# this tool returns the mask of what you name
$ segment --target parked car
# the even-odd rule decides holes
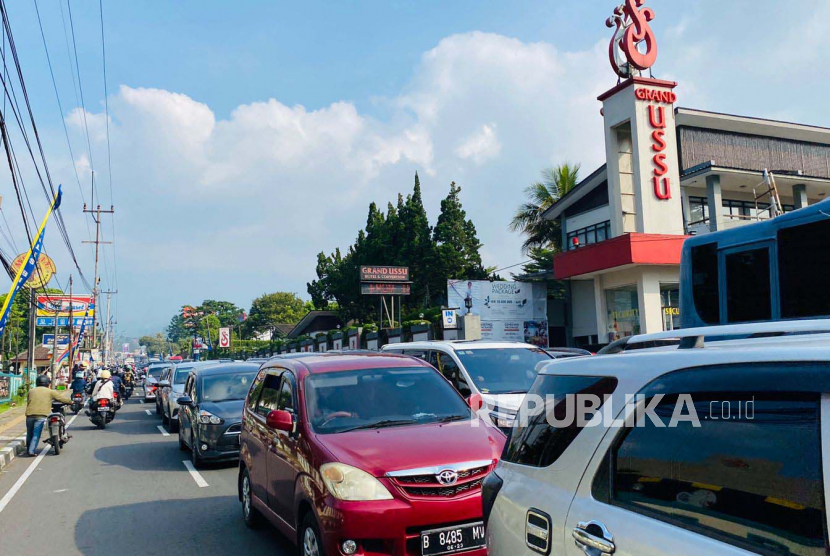
[[[667,554],[825,554],[828,546],[826,500],[830,499],[826,464],[830,451],[826,428],[830,407],[830,319],[749,324],[680,330],[630,338],[627,347],[675,338],[677,346],[638,349],[621,354],[559,360],[544,366],[528,395],[554,395],[554,399],[536,413],[529,402],[523,407],[499,465],[485,480],[483,500],[489,555],[499,556],[611,554],[622,556],[653,556]],[[600,422],[567,420],[567,394],[595,394],[603,405],[594,409]],[[633,394],[643,395],[640,401],[625,397]],[[641,420],[631,410],[639,404]]]
[[[380,554],[447,554],[459,552],[474,556],[484,556],[480,485],[498,460],[506,438],[499,430],[477,417],[462,396],[432,367],[416,358],[374,353],[273,359],[261,367],[245,403],[240,451],[239,492],[245,523],[253,528],[265,518],[299,546],[303,555]]]
[[[232,362],[190,369],[184,385],[184,391],[177,401],[180,410],[177,414],[180,450],[191,452],[193,465],[198,467],[205,461],[236,459],[239,454],[239,437],[241,429],[242,411],[244,400],[259,369],[259,365],[247,363]]]
[[[146,373],[144,383],[144,401],[146,402],[153,401],[155,404],[158,392],[158,383],[165,371],[172,367],[172,365],[164,363],[159,364],[154,364],[149,366]]]
[[[490,411],[490,416],[494,423],[504,431],[509,430],[524,396],[533,383],[537,373],[537,365],[541,362],[548,362],[553,358],[546,351],[534,345],[514,342],[476,341],[431,341],[390,344],[382,347],[383,352],[405,354],[423,359],[443,373],[463,396],[468,397],[478,393]]]
[[[179,406],[177,400],[183,393],[186,380],[193,369],[202,368],[220,363],[217,361],[201,361],[178,364],[163,380],[159,382],[159,405],[161,408],[162,422],[167,425],[171,433],[177,431]]]

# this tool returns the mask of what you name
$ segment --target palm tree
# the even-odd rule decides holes
[[[579,164],[573,165],[566,163],[557,166],[544,169],[541,173],[544,180],[532,184],[524,190],[528,201],[520,206],[510,223],[510,230],[519,232],[526,237],[522,247],[525,254],[534,249],[547,249],[558,250],[561,246],[561,237],[560,226],[557,221],[543,219],[542,214],[555,203],[578,183]]]

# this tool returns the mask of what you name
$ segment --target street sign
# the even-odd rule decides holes
[[[378,282],[361,282],[361,294],[368,295],[410,295],[411,291],[411,283],[409,282],[402,283]]]
[[[405,282],[409,281],[409,268],[396,266],[360,266],[360,278],[361,282]]]
[[[443,329],[458,329],[458,322],[456,312],[454,309],[446,309],[442,311]]]
[[[52,317],[36,317],[36,326],[41,327],[54,327],[56,318]],[[69,326],[69,317],[59,317],[57,320],[57,326]],[[84,317],[75,317],[73,320],[73,326],[78,327],[84,324]],[[92,326],[93,319],[91,317],[86,319],[86,326]]]
[[[230,328],[219,328],[218,347],[223,348],[231,348],[231,339]]]
[[[59,334],[57,340],[57,344],[59,348],[66,348],[69,344],[69,334]],[[47,333],[43,335],[42,340],[42,345],[45,347],[53,347],[55,335]]]

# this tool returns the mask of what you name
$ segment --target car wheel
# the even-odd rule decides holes
[[[193,466],[197,468],[203,465],[203,461],[202,457],[198,454],[198,450],[196,441],[193,435],[191,433],[191,459]]]
[[[307,512],[300,529],[300,554],[303,556],[325,556],[325,554],[320,535],[315,518],[311,512]]]
[[[252,489],[250,477],[246,468],[242,471],[241,486],[240,484],[241,492],[243,519],[246,526],[253,529],[260,527],[263,521],[262,516],[258,510],[252,506]]]
[[[178,420],[174,420],[172,417],[172,412],[168,406],[169,417],[168,417],[167,421],[169,432],[177,432],[178,430]]]

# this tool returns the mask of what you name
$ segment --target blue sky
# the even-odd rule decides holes
[[[602,127],[596,95],[616,83],[605,56],[610,32],[603,24],[615,4],[606,0],[492,1],[362,1],[314,2],[105,0],[113,183],[116,211],[118,314],[120,332],[135,335],[161,330],[181,305],[208,298],[227,299],[247,308],[253,296],[282,289],[306,296],[305,283],[313,279],[316,253],[346,247],[364,223],[369,201],[384,204],[410,189],[415,170],[421,175],[427,209],[433,221],[451,180],[461,184],[464,206],[478,227],[486,265],[506,266],[522,261],[519,237],[507,231],[510,213],[521,201],[521,191],[546,166],[566,161],[581,162],[585,175],[603,161]],[[654,76],[678,80],[679,105],[830,126],[826,22],[830,9],[822,0],[701,2],[648,1],[658,16],[653,25],[660,50]],[[73,163],[88,197],[89,159],[65,45],[59,0],[38,0],[76,160],[69,156],[32,1],[9,2],[10,20],[52,172],[68,191],[64,213],[86,274],[91,275],[91,250],[79,242],[87,237]],[[91,145],[101,203],[110,204],[97,2],[73,0],[72,5]],[[70,266],[52,227],[46,239],[64,282]],[[19,244],[23,241],[7,177],[3,179],[4,208]],[[116,287],[112,251],[107,247],[102,287]]]

